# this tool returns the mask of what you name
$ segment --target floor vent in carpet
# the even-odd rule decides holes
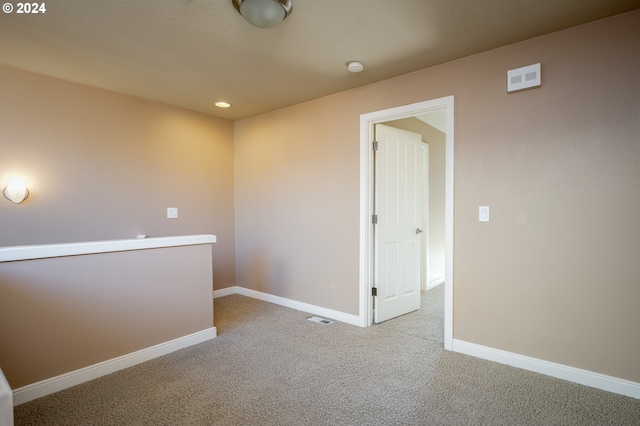
[[[306,318],[308,319],[308,320],[319,323],[325,325],[331,324],[333,321],[313,316],[313,317]]]

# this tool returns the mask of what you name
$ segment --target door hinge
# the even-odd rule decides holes
[[[377,224],[378,222],[378,216],[379,215],[376,214],[372,215],[372,222],[373,224]]]
[[[376,151],[379,149],[379,145],[378,141],[373,141],[373,145],[372,148],[375,152]]]
[[[377,289],[376,287],[372,287],[372,296],[377,296]]]

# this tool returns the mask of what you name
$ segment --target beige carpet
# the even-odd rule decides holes
[[[215,299],[215,322],[220,335],[215,339],[40,399],[15,407],[15,425],[635,425],[640,425],[640,401],[502,365],[443,350],[442,286],[426,294],[422,310],[367,329],[335,322],[327,326],[306,320],[308,314],[237,295]]]

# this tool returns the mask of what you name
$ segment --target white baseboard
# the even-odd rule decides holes
[[[362,326],[362,320],[359,316],[345,313],[297,301],[252,290],[237,286],[214,291],[214,298],[221,297],[231,294],[238,294],[283,306],[338,321],[357,326]]]
[[[186,347],[201,343],[216,337],[218,331],[214,326],[207,329],[144,349],[80,369],[22,387],[13,391],[13,404],[16,406],[33,400],[65,389],[97,378],[173,352]]]
[[[444,284],[445,280],[445,278],[444,276],[440,276],[442,277],[436,278],[427,283],[427,291],[428,291],[442,284]]]
[[[213,299],[226,296],[234,294],[237,294],[237,286],[231,286],[233,287],[229,287],[222,289],[213,291]]]
[[[635,398],[640,400],[640,383],[630,381],[589,371],[513,353],[475,344],[454,339],[453,344],[453,351],[500,363],[516,367],[576,383]]]

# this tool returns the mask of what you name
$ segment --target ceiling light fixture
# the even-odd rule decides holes
[[[231,104],[223,101],[220,101],[215,103],[215,106],[222,108],[227,108],[231,107]]]
[[[232,0],[233,5],[238,11],[248,22],[257,27],[264,28],[270,28],[275,26],[284,20],[287,16],[291,14],[292,8],[292,0]]]

